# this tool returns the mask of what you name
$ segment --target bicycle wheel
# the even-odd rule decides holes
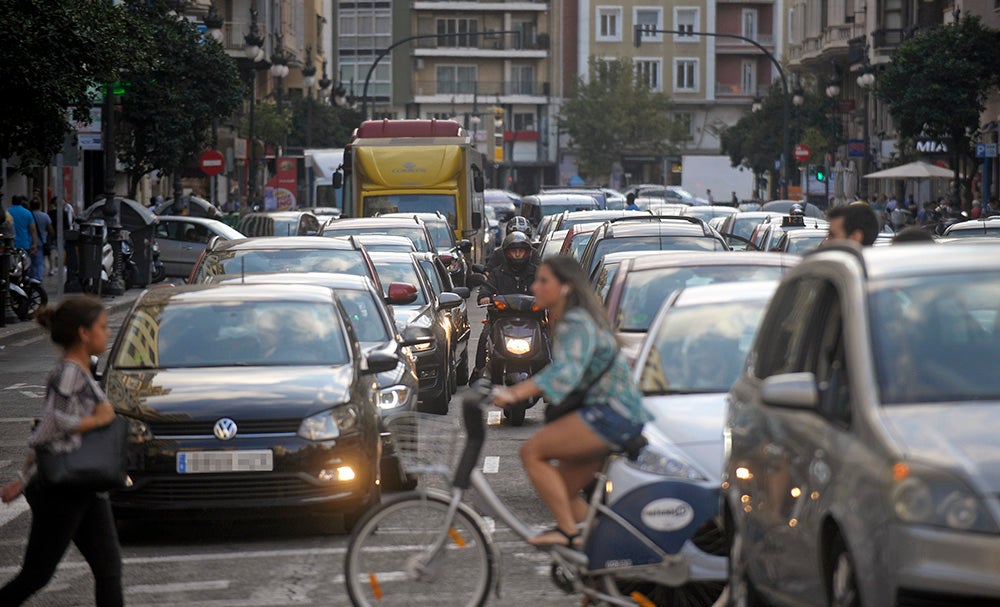
[[[484,605],[492,585],[493,567],[493,553],[486,537],[473,518],[461,510],[457,512],[449,530],[445,546],[427,567],[420,566],[422,556],[441,534],[449,504],[442,497],[421,493],[411,493],[390,498],[358,524],[350,541],[345,562],[345,581],[353,606],[381,606],[440,605],[476,607]]]

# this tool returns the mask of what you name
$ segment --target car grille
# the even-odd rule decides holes
[[[182,504],[188,502],[210,501],[214,502],[260,500],[291,500],[321,497],[334,492],[331,488],[316,486],[296,476],[249,476],[214,475],[203,478],[162,478],[152,479],[133,492],[129,491],[122,492],[121,497],[131,503]]]
[[[691,539],[695,546],[709,555],[728,557],[730,548],[728,540],[724,531],[719,523],[718,517],[715,517],[705,522],[695,533]]]
[[[996,606],[1000,601],[996,598],[985,598],[977,596],[936,593],[919,590],[900,588],[897,592],[896,607],[979,607]]]
[[[149,423],[153,435],[158,437],[177,436],[212,436],[216,420],[208,421],[157,421]],[[242,420],[235,419],[239,435],[252,434],[284,434],[297,432],[301,424],[301,418],[290,418],[288,419]]]

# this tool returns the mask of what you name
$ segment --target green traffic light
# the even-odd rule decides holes
[[[823,169],[817,169],[816,172],[816,179],[821,182],[825,180],[826,175]]]

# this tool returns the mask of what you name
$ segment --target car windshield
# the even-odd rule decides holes
[[[701,266],[662,268],[631,272],[626,275],[620,304],[616,314],[615,323],[617,330],[643,332],[648,330],[660,307],[675,291],[688,287],[727,282],[764,281],[780,280],[784,269],[779,266],[745,265],[705,265]]]
[[[596,210],[599,208],[595,200],[589,202],[583,201],[565,204],[551,203],[545,203],[540,206],[540,210],[543,217],[558,215],[564,212],[571,211],[569,212],[577,211]],[[568,225],[564,227],[570,227]]]
[[[1000,400],[1000,374],[995,372],[996,361],[1000,358],[1000,273],[976,272],[946,276],[938,274],[886,281],[870,290],[871,325],[879,330],[871,332],[882,403],[889,404]]]
[[[388,290],[390,283],[395,282],[413,285],[417,290],[417,299],[410,305],[426,305],[427,301],[427,297],[417,273],[417,269],[412,262],[406,261],[376,261],[374,263],[377,273],[382,283],[384,296],[388,297]]]
[[[724,245],[713,237],[680,236],[634,236],[631,237],[606,238],[597,243],[594,256],[589,271],[593,271],[600,259],[610,253],[645,250],[659,251],[682,250],[703,250],[707,251],[724,250]]]
[[[446,251],[454,247],[454,233],[448,224],[444,222],[436,221],[434,222],[426,222],[425,225],[431,237],[435,250],[439,252]]]
[[[362,235],[384,235],[401,236],[409,238],[418,252],[431,252],[431,246],[427,238],[426,232],[420,226],[408,227],[395,226],[389,227],[368,226],[362,227],[337,227],[335,223],[325,228],[322,235],[328,237],[342,237]]]
[[[439,212],[444,215],[450,225],[456,226],[457,210],[455,195],[447,194],[396,194],[392,195],[373,195],[365,196],[363,214],[367,217],[389,213],[435,213]]]
[[[588,245],[593,232],[577,233],[573,237],[570,244],[569,252],[572,257],[578,260],[582,258],[584,251]]]
[[[273,232],[265,235],[282,236],[292,236],[297,235],[298,225],[298,218],[272,218],[273,226]]]
[[[277,301],[234,301],[221,303],[146,305],[138,307],[123,327],[123,337],[115,362],[116,367],[123,369],[190,368],[237,366],[265,366],[338,365],[349,363],[349,351],[344,330],[333,303]]]
[[[814,250],[820,246],[826,237],[822,235],[792,238],[788,238],[787,253],[804,254]]]
[[[367,291],[339,290],[336,296],[344,310],[359,342],[366,343],[386,342],[390,340],[390,330],[379,310],[379,304],[371,292]]]
[[[363,276],[370,276],[364,256],[360,250],[330,250],[258,249],[256,250],[227,250],[208,253],[198,268],[194,283],[204,283],[210,276],[268,273],[299,273],[308,272],[341,273]]]
[[[605,264],[602,268],[596,281],[595,288],[599,298],[603,303],[607,304],[607,298],[618,270],[619,264]]]
[[[672,309],[666,315],[655,334],[650,336],[652,346],[642,365],[641,388],[645,394],[712,393],[728,392],[741,371],[747,353],[752,343],[767,302],[762,300],[710,304]]]
[[[541,256],[543,259],[555,255],[559,255],[566,236],[569,233],[565,231],[558,231],[553,233],[551,237],[547,239],[541,252]]]
[[[436,269],[433,262],[428,260],[424,260],[419,262],[422,270],[427,277],[433,292],[438,296],[444,292],[444,286]]]
[[[760,217],[748,218],[736,216],[733,219],[729,233],[733,234],[742,238],[749,240],[752,235],[754,230],[759,224],[763,222],[764,218]]]

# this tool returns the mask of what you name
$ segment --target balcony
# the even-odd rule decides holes
[[[745,89],[741,83],[730,83],[716,82],[716,98],[741,98],[749,100],[755,97],[766,97],[769,92],[769,85],[759,85],[755,88]]]
[[[531,1],[533,0],[505,1],[447,0],[420,0],[412,2],[412,9],[416,11],[453,12],[491,12],[498,13],[521,12],[542,12],[550,10],[548,0]]]
[[[872,32],[873,47],[877,51],[889,51],[890,53],[906,39],[906,30],[900,29],[880,29]]]
[[[746,41],[721,37],[716,38],[716,52],[720,54],[760,54],[760,50],[757,47]],[[754,36],[748,36],[764,47],[773,51],[775,44],[773,35],[758,34]]]
[[[224,49],[231,54],[235,52],[240,55],[244,55],[245,43],[244,37],[250,30],[250,21],[226,21],[223,26],[223,38],[221,43]],[[263,23],[258,22],[258,28],[262,37],[266,40],[268,36],[267,30]]]
[[[548,102],[548,83],[529,81],[485,82],[441,80],[419,80],[414,82],[414,102],[426,104],[446,104],[450,103],[467,104],[479,103],[484,105],[498,102],[504,104],[543,104]]]
[[[429,38],[416,41],[412,53],[413,57],[445,57],[482,58],[543,59],[549,57],[549,36],[544,33],[522,41],[520,36],[515,34],[498,34],[487,31],[459,36]]]

